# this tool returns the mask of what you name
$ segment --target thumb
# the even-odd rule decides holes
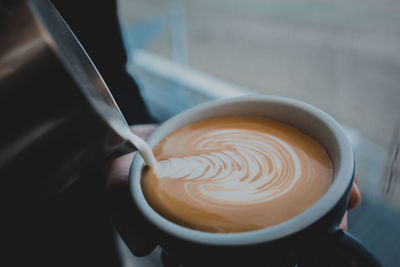
[[[111,219],[121,237],[135,256],[145,256],[152,252],[156,246],[156,243],[152,237],[150,226],[146,219],[142,216],[134,204],[130,192],[127,177],[121,177],[119,180],[118,177],[113,177],[112,181],[107,184],[105,192],[105,199]]]

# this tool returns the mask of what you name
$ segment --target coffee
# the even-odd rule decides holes
[[[164,138],[153,150],[158,162],[158,168],[147,167],[143,169],[141,183],[145,198],[155,211],[167,219],[185,227],[208,232],[243,232],[259,229],[278,224],[296,216],[311,206],[328,190],[333,178],[332,164],[329,157],[320,144],[295,128],[286,124],[260,117],[221,117],[196,122],[185,126]]]

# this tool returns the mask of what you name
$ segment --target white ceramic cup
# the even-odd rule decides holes
[[[228,116],[251,116],[264,117],[282,122],[295,127],[319,142],[326,150],[332,160],[334,176],[332,184],[325,194],[314,204],[302,213],[288,220],[273,226],[258,230],[240,233],[211,233],[194,230],[176,224],[166,219],[153,210],[144,197],[140,182],[142,169],[144,165],[143,159],[139,155],[135,156],[130,172],[130,183],[133,200],[142,214],[154,228],[154,234],[159,244],[164,250],[188,265],[193,266],[218,265],[222,264],[255,266],[259,263],[263,266],[292,266],[313,261],[321,262],[325,261],[338,260],[338,255],[332,251],[341,251],[341,261],[355,261],[364,266],[380,266],[375,257],[356,239],[338,228],[346,209],[351,189],[355,169],[354,154],[350,143],[341,126],[328,114],[313,106],[297,100],[275,96],[249,95],[230,99],[218,100],[203,104],[183,112],[166,121],[157,129],[151,135],[147,140],[148,144],[153,148],[165,137],[187,124],[210,118]],[[315,259],[316,254],[324,255],[325,259]]]

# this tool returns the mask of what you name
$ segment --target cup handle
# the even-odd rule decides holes
[[[345,257],[347,261],[351,263],[351,266],[380,267],[383,266],[376,257],[364,244],[355,237],[347,232],[343,231],[340,227],[335,226],[330,229],[329,234],[329,241],[330,245],[335,252],[341,254]]]

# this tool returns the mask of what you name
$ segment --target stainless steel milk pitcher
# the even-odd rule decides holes
[[[126,122],[102,78],[82,47],[58,12],[48,0],[40,0],[36,1],[0,1],[0,172],[1,190],[9,192],[16,198],[20,195],[44,198],[61,191],[81,176],[89,169],[99,164],[112,154],[119,154],[134,150],[134,147],[128,147],[126,140],[120,135],[120,129],[128,126]]]

